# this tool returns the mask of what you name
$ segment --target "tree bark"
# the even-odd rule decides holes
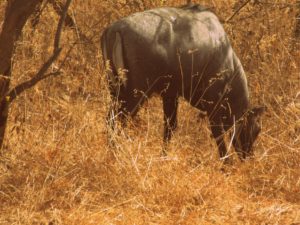
[[[11,74],[12,60],[15,44],[18,40],[21,34],[22,30],[28,19],[42,0],[8,0],[7,2],[2,30],[0,36],[0,98],[2,99],[9,89],[10,80]],[[8,114],[8,104],[6,101],[2,101],[0,107],[0,148],[2,147],[6,126]]]

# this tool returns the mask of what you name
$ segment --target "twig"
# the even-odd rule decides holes
[[[237,9],[235,11],[232,15],[225,20],[225,23],[229,22],[233,17],[239,13],[240,10],[241,12],[241,9],[245,7],[251,0],[248,0],[246,1]]]
[[[63,9],[60,19],[58,24],[56,33],[54,41],[54,52],[56,52],[59,47],[60,38],[63,24],[65,20],[67,13],[69,7],[72,0],[67,0],[67,1],[64,8]]]

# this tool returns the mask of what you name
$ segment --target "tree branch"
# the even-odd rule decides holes
[[[242,9],[243,8],[252,0],[248,0],[246,1],[239,7],[238,6],[238,10],[237,8],[234,13],[229,17],[225,20],[225,23],[229,22],[232,18],[233,20],[233,17],[237,15]]]
[[[49,4],[51,4],[56,13],[61,16],[63,11],[63,7],[64,8],[62,1],[61,3],[61,0],[47,0]],[[75,28],[75,22],[69,14],[67,12],[65,20],[65,25],[71,28]]]
[[[57,71],[47,74],[46,73],[49,68],[52,64],[59,56],[62,50],[60,46],[60,40],[63,24],[69,7],[72,0],[67,0],[67,1],[63,9],[62,14],[58,23],[54,41],[54,48],[53,53],[49,59],[45,62],[37,73],[30,79],[16,86],[9,91],[2,97],[1,102],[11,103],[17,97],[26,90],[29,89],[35,85],[40,81],[48,77],[61,74],[60,73],[60,71],[64,63],[70,52],[73,47],[70,48],[67,54],[62,63]]]
[[[72,0],[67,0],[62,12],[57,28],[57,29],[54,41],[54,52],[56,52],[59,47],[60,38],[62,29],[62,27],[64,23],[67,13],[69,7]]]
[[[36,75],[29,80],[26,81],[20,84],[13,88],[6,94],[5,99],[8,103],[10,103],[18,96],[23,92],[28,89],[29,89],[39,82],[40,81],[47,77],[51,76],[52,75],[57,75],[58,72],[55,73],[45,74],[48,69],[52,64],[58,57],[61,52],[62,49],[60,48],[53,53],[53,54],[47,61],[40,69]]]

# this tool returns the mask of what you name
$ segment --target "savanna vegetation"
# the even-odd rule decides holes
[[[263,117],[263,129],[256,143],[254,157],[241,163],[232,150],[233,165],[222,165],[218,156],[217,146],[212,138],[205,118],[199,117],[199,112],[184,101],[179,102],[179,126],[168,148],[168,157],[160,156],[162,148],[163,117],[160,97],[155,96],[147,101],[135,120],[130,121],[127,127],[114,136],[115,147],[108,146],[105,118],[109,107],[110,100],[100,46],[100,37],[103,30],[109,23],[134,12],[161,6],[177,6],[187,2],[182,0],[73,0],[68,11],[67,19],[60,38],[61,54],[48,69],[47,73],[54,73],[60,68],[58,74],[46,78],[22,93],[10,104],[4,141],[0,153],[0,224],[291,224],[300,224],[300,53],[299,24],[296,19],[300,12],[299,0],[200,0],[195,2],[211,7],[223,23],[234,48],[241,60],[248,77],[252,103],[267,105],[267,110]],[[61,11],[52,1],[44,1],[29,17],[14,48],[9,86],[13,87],[32,78],[53,53],[56,33]],[[0,28],[2,31],[7,1],[0,1]]]

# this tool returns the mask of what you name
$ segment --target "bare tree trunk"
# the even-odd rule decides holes
[[[40,4],[42,0],[8,0],[5,12],[4,22],[0,36],[0,99],[3,99],[4,95],[9,91],[9,87],[11,74],[12,58],[16,41],[18,41],[23,28],[30,15],[33,13],[38,4]],[[8,104],[5,100],[0,103],[0,148],[2,147],[6,126],[8,114]]]

